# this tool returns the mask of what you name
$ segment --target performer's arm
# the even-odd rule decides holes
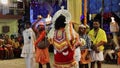
[[[40,43],[45,36],[45,31],[42,31],[38,38],[35,42],[35,47],[38,43],[39,41]]]
[[[37,21],[36,20],[32,26],[33,31],[36,33],[37,33],[36,24],[37,26],[37,24],[40,20],[39,18]]]
[[[107,42],[103,41],[100,41],[97,45],[96,43],[96,47],[98,47],[105,44]]]

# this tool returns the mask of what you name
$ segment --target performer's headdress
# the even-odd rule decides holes
[[[61,15],[65,17],[65,22],[63,23],[67,24],[65,26],[65,30],[67,34],[67,38],[70,40],[71,38],[71,33],[73,36],[72,37],[75,37],[75,32],[72,26],[72,23],[70,23],[71,19],[71,15],[69,11],[65,9],[64,9],[63,5],[60,10],[57,11],[53,17],[52,22],[53,23],[52,28],[49,33],[48,36],[48,38],[53,38],[55,29],[55,25],[56,21]]]
[[[48,39],[51,39],[51,43],[54,43],[52,41],[54,37],[54,31],[57,30],[55,27],[57,26],[54,24],[59,23],[64,23],[63,26],[65,23],[65,26],[61,28],[64,28],[65,30],[66,35],[65,35],[67,39],[68,43],[70,46],[71,49],[72,47],[72,45],[77,45],[75,43],[71,45],[70,40],[72,39],[76,41],[80,39],[78,39],[79,37],[75,30],[73,29],[72,22],[70,22],[71,20],[71,15],[69,11],[64,9],[64,7],[60,7],[62,8],[54,14],[56,15],[54,15],[52,21],[53,25],[51,30],[49,31],[48,35]],[[65,20],[61,22],[58,21],[61,20]],[[64,17],[65,17],[65,18],[64,19]],[[59,25],[58,24],[58,26],[59,26]],[[59,27],[58,29],[59,30]],[[73,47],[73,49],[74,49],[74,48]]]
[[[80,27],[78,28],[86,28],[86,26],[82,24],[78,26]]]
[[[62,5],[61,10],[57,11],[53,17],[52,22],[54,24],[57,18],[61,15],[65,16],[66,20],[65,24],[66,23],[69,23],[71,19],[71,15],[69,11],[64,9],[64,5],[63,7]]]
[[[37,18],[42,18],[42,16],[40,15],[38,15]]]

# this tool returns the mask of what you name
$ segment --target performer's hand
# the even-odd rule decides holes
[[[97,47],[95,45],[95,52],[98,53],[99,53],[99,51]]]

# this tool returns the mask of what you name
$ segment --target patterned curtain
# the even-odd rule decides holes
[[[120,3],[119,5],[120,1],[120,0],[104,0],[104,11],[105,13],[110,12],[119,12],[120,10]],[[88,10],[90,14],[94,14],[99,13],[101,12],[102,2],[102,0],[88,0]],[[84,11],[85,10],[81,11],[84,12]],[[81,1],[84,2],[83,0]],[[84,4],[84,3],[83,2],[83,4]],[[83,8],[83,5],[82,6]]]

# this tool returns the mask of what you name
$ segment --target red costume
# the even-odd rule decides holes
[[[69,12],[66,10],[62,9],[57,12],[56,13],[53,17],[53,21],[52,22],[54,26],[50,31],[48,35],[48,40],[49,40],[52,45],[53,43],[54,49],[54,68],[76,68],[76,62],[74,58],[74,54],[75,48],[76,45],[80,45],[79,38],[78,34],[75,32],[72,26],[72,23],[70,23],[71,18],[70,18],[71,16]],[[60,20],[64,19],[65,16],[66,21],[64,22],[62,21],[63,22],[58,21],[56,25],[55,22],[56,24],[56,19],[57,21],[59,17]],[[57,28],[56,30],[57,26],[59,27],[58,30]],[[64,24],[65,23],[65,26],[63,26]],[[54,28],[55,26],[56,28]]]

